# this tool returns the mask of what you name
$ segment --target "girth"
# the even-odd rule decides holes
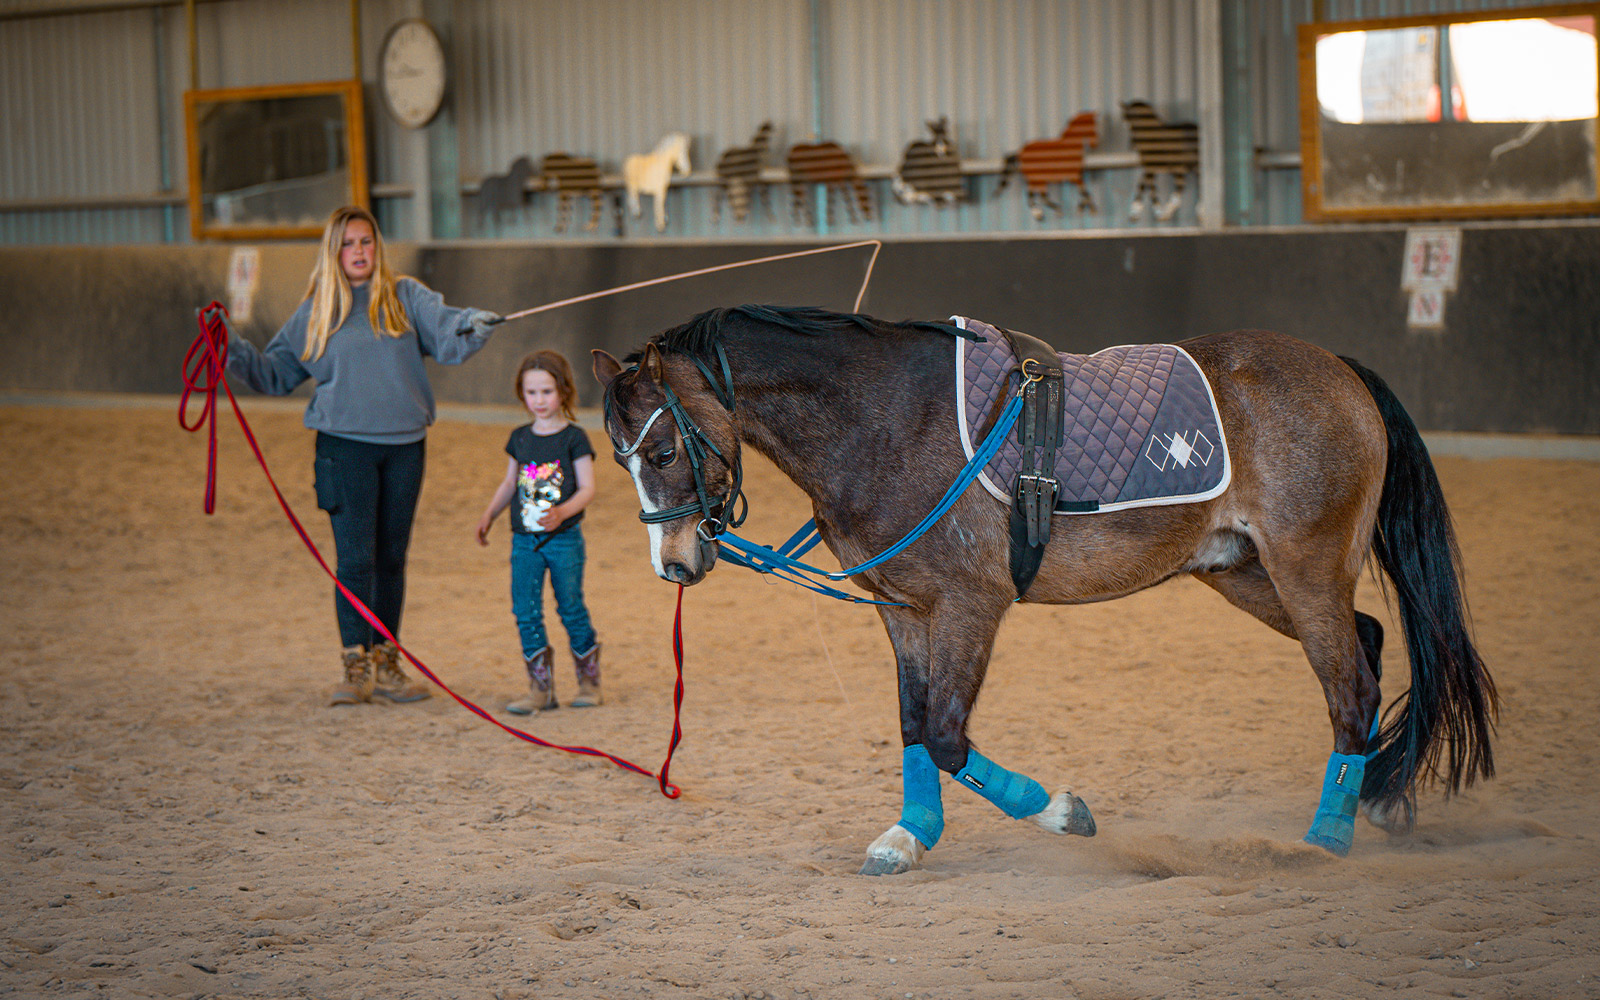
[[[1022,459],[1013,492],[1010,520],[1010,566],[1018,597],[1025,596],[1038,571],[1051,531],[1051,520],[1061,483],[1055,476],[1055,458],[1062,439],[1063,372],[1058,354],[1052,346],[1030,335],[1001,329],[1019,362],[1011,375],[1022,380],[1023,408],[1016,424]]]

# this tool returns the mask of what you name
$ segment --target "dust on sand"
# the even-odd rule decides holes
[[[991,757],[1086,797],[1100,825],[1097,839],[1053,838],[947,785],[948,831],[919,871],[880,880],[855,876],[867,844],[899,816],[899,748],[893,659],[875,614],[724,566],[685,596],[685,739],[671,772],[685,792],[669,802],[648,778],[511,739],[441,695],[421,704],[324,707],[339,670],[329,585],[285,523],[236,430],[223,431],[219,513],[200,515],[204,442],[180,434],[166,408],[0,408],[0,516],[1,691],[0,990],[28,996],[700,998],[1600,997],[1600,765],[1596,543],[1600,520],[1600,464],[1444,458],[1437,463],[1458,523],[1480,646],[1504,694],[1496,779],[1450,800],[1424,792],[1416,835],[1395,842],[1363,822],[1345,861],[1301,845],[1331,741],[1321,693],[1299,649],[1188,579],[1103,606],[1017,609],[1002,634],[971,731]],[[504,521],[487,550],[473,542],[474,521],[501,476],[506,424],[442,421],[429,436],[428,475],[413,543],[405,642],[463,696],[496,710],[521,687],[521,668],[508,603]],[[596,746],[657,769],[671,723],[673,588],[652,577],[631,483],[603,456],[587,532],[589,601],[605,645],[605,706],[549,713],[518,724],[554,743]],[[328,527],[310,495],[311,438],[294,409],[251,402],[248,411],[289,500],[327,551]],[[808,515],[806,500],[767,463],[750,458],[748,537],[776,542]],[[1397,638],[1386,662],[1390,697],[1405,673]],[[1370,585],[1359,602],[1398,631]],[[556,676],[563,701],[575,690],[566,656]]]

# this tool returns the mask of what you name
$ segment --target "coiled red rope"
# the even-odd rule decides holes
[[[197,312],[199,332],[186,354],[183,365],[184,389],[180,399],[178,421],[185,431],[197,432],[203,424],[208,428],[208,456],[204,510],[209,515],[215,511],[217,390],[224,390],[246,439],[289,522],[322,569],[361,616],[396,647],[412,665],[465,709],[520,740],[564,752],[605,758],[619,768],[656,779],[663,796],[677,799],[682,791],[667,779],[671,762],[682,735],[680,716],[684,690],[681,621],[683,587],[679,588],[674,619],[673,646],[677,673],[674,691],[674,714],[672,735],[659,774],[622,758],[595,748],[555,744],[500,722],[479,706],[457,694],[426,665],[405,649],[368,607],[341,583],[301,524],[281,492],[224,375],[228,344],[228,332],[224,320],[227,310],[215,300]],[[193,423],[188,420],[188,404],[193,393],[205,394],[202,409]]]

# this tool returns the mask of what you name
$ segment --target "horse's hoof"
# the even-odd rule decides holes
[[[884,857],[876,857],[869,855],[858,874],[870,876],[892,875],[904,873],[912,868],[911,864],[906,859],[895,859]]]
[[[1063,789],[1054,794],[1046,807],[1032,817],[1042,828],[1051,833],[1093,837],[1097,831],[1096,824],[1088,807],[1082,799]]]
[[[924,850],[923,845],[908,831],[897,823],[874,841],[868,848],[866,860],[858,874],[874,876],[900,874],[910,870],[917,865]]]

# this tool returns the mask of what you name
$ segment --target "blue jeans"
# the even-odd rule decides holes
[[[565,629],[573,656],[580,656],[592,650],[596,643],[596,635],[583,599],[582,588],[585,547],[580,524],[551,535],[540,533],[513,533],[511,559],[511,591],[512,609],[518,625],[524,657],[528,658],[549,644],[543,616],[543,578],[548,569],[559,616]]]

